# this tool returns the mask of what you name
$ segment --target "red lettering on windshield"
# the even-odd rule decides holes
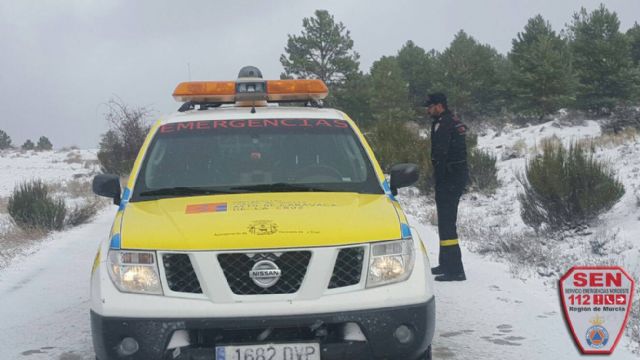
[[[259,127],[264,127],[263,122],[262,122],[258,120],[249,120],[248,123],[248,127],[252,128]],[[264,121],[266,121],[265,119]]]
[[[230,127],[235,128],[244,128],[246,124],[245,121],[230,121],[229,124]]]
[[[187,122],[185,123],[177,123],[177,131],[189,129],[189,130],[193,130],[193,122]]]
[[[159,130],[162,133],[169,133],[187,131],[208,130],[221,128],[226,129],[277,127],[317,127],[340,128],[348,128],[349,126],[346,121],[330,119],[249,119],[247,120],[220,120],[198,121],[192,121],[162,125]]]
[[[340,128],[348,128],[348,125],[345,121],[335,120],[333,122],[335,126],[335,127]]]
[[[210,129],[210,125],[209,122],[203,121],[198,121],[196,125],[196,128],[199,130],[203,130]]]
[[[160,127],[160,132],[163,133],[170,133],[174,131],[173,126],[172,124],[167,124]]]
[[[263,120],[264,127],[278,127],[279,125],[278,120],[276,119],[267,119]]]
[[[316,121],[315,126],[320,126],[331,127],[333,126],[326,120],[322,120],[322,119]]]

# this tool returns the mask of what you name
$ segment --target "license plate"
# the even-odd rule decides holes
[[[220,346],[216,347],[216,360],[321,360],[319,345],[318,343],[292,343],[288,344],[270,344],[248,345],[238,345]]]

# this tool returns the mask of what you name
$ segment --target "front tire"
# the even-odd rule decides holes
[[[432,360],[432,346],[430,345],[427,350],[419,359],[420,360]]]

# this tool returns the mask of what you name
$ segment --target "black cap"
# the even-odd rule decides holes
[[[447,100],[446,96],[442,93],[432,93],[434,94],[429,94],[423,104],[424,107],[428,107],[428,106],[437,104],[441,104],[446,107],[447,107]]]

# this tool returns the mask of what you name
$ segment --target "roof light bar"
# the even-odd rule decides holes
[[[328,94],[328,89],[322,80],[316,79],[306,80],[271,80],[267,81],[267,92],[269,101],[306,100],[320,100],[325,98]]]
[[[206,82],[184,82],[179,84],[174,91],[173,96],[175,100],[183,102],[189,101],[200,102],[221,102],[230,103],[235,101],[236,89],[236,82],[232,81],[208,81]]]
[[[180,83],[176,88],[173,94],[175,100],[182,102],[233,103],[237,101],[237,105],[243,106],[249,103],[259,101],[277,102],[298,101],[316,101],[324,99],[328,94],[328,89],[322,80],[317,79],[271,80],[266,81],[259,78],[241,78],[237,81],[191,82]]]

